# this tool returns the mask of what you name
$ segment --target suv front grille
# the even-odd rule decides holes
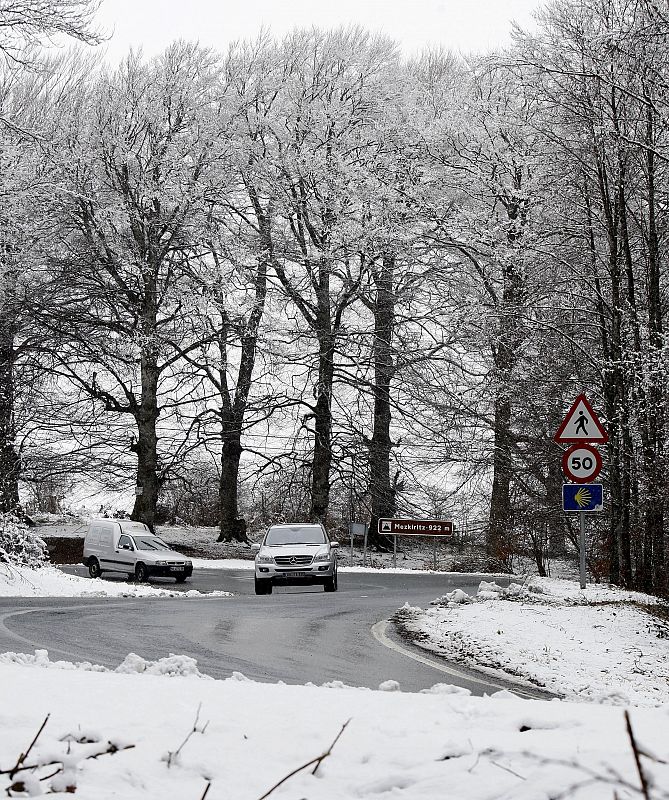
[[[274,560],[277,566],[306,566],[311,564],[313,559],[311,555],[296,555],[292,556],[276,556]]]

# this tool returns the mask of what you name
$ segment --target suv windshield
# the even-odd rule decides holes
[[[164,541],[157,537],[149,536],[145,537],[135,536],[134,539],[137,550],[169,550],[171,549]]]
[[[274,546],[298,544],[324,544],[326,540],[323,529],[319,526],[314,525],[312,526],[286,526],[270,528],[263,543],[267,546]]]

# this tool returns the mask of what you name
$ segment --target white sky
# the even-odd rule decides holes
[[[176,39],[198,40],[202,43],[223,50],[231,41],[254,37],[263,25],[279,36],[297,27],[317,26],[327,28],[350,24],[358,24],[372,31],[384,33],[400,42],[407,55],[427,45],[442,45],[449,49],[462,52],[479,51],[507,44],[512,19],[523,27],[531,27],[532,13],[539,5],[538,0],[104,0],[98,16],[99,26],[114,37],[105,45],[110,61],[114,62],[126,54],[130,47],[142,47],[146,56],[154,55]]]

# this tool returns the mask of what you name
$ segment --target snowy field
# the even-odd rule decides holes
[[[527,588],[515,585],[505,591],[493,583],[483,583],[475,599],[458,590],[446,595],[427,610],[406,606],[396,615],[399,625],[417,644],[450,660],[468,664],[493,674],[500,673],[547,689],[563,697],[613,704],[658,705],[669,702],[669,626],[663,618],[644,609],[654,607],[661,611],[666,609],[650,596],[608,587],[589,586],[582,592],[575,582],[535,578]]]
[[[606,800],[643,797],[622,709],[516,699],[503,692],[490,698],[471,698],[465,691],[441,684],[422,694],[403,694],[391,680],[379,691],[347,688],[334,683],[328,687],[271,685],[248,681],[238,674],[223,682],[200,677],[192,660],[177,656],[152,663],[130,655],[116,674],[88,664],[50,663],[44,651],[31,656],[6,654],[0,658],[1,705],[0,710],[0,789],[13,797],[73,793],[84,800],[199,800],[257,800],[268,797],[317,800],[400,800],[546,800],[550,798]],[[661,787],[669,787],[669,767],[653,759],[669,759],[669,715],[666,709],[633,709],[630,720],[637,747],[655,757],[639,757],[653,799],[667,797]],[[48,714],[48,720],[33,747],[28,747]]]

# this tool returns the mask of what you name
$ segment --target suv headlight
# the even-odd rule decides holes
[[[319,553],[314,557],[313,561],[316,562],[326,562],[331,560],[331,555],[330,553],[326,551],[326,552]]]
[[[256,561],[257,563],[268,564],[272,564],[274,561],[273,557],[268,555],[260,555],[259,553],[256,557]]]

